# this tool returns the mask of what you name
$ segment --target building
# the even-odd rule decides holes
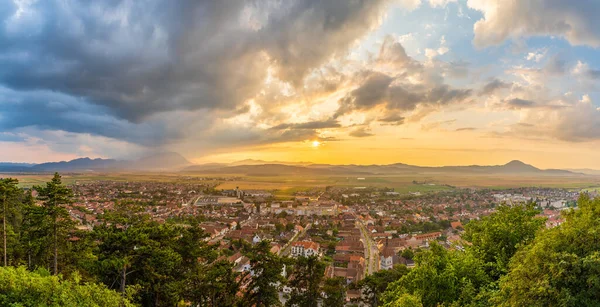
[[[292,257],[297,257],[302,256],[306,257],[315,256],[320,256],[320,251],[319,253],[320,246],[319,244],[315,242],[305,241],[301,241],[299,242],[294,242],[292,245],[291,249],[291,253]]]
[[[386,246],[381,253],[380,260],[380,268],[383,270],[387,270],[391,269],[394,265],[398,263],[398,255],[395,253],[393,248],[387,247]]]

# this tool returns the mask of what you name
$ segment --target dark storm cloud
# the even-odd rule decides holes
[[[405,117],[403,117],[397,114],[391,114],[384,117],[378,119],[379,122],[381,122],[385,123],[389,125],[400,125],[404,124],[405,120]]]
[[[536,106],[536,104],[534,101],[517,98],[516,98],[506,101],[506,102],[509,108],[518,109],[527,108],[531,108]]]
[[[157,145],[165,139],[180,137],[178,131],[169,131],[160,124],[149,122],[136,124],[107,115],[109,111],[106,107],[88,104],[83,100],[62,94],[44,91],[37,91],[22,93],[0,88],[0,131],[10,131],[25,127],[35,127],[39,129],[58,130],[80,133],[85,133],[123,140],[130,142],[151,146]]]
[[[333,128],[337,128],[341,127],[338,121],[333,119],[329,119],[324,121],[315,121],[300,123],[295,123],[291,124],[287,123],[278,125],[269,129],[275,130],[279,130],[290,129],[294,130],[303,129],[318,129]]]
[[[510,88],[512,84],[510,83],[505,82],[495,78],[489,82],[481,89],[480,94],[481,95],[488,95],[492,94],[497,91],[497,90]]]
[[[367,110],[383,104],[388,111],[412,111],[420,104],[432,106],[440,106],[463,101],[471,96],[471,89],[453,89],[444,84],[404,84],[400,83],[401,77],[394,78],[379,72],[366,72],[367,76],[361,84],[347,95],[340,100],[340,107],[336,114],[338,116],[357,110]]]
[[[183,1],[150,0],[142,1],[67,1],[49,0],[36,2],[19,7],[14,2],[0,5],[0,84],[22,96],[20,105],[6,105],[0,100],[0,126],[4,129],[28,126],[104,135],[130,141],[178,137],[177,125],[185,125],[183,121],[157,124],[149,129],[150,136],[135,136],[152,116],[163,112],[204,110],[235,113],[244,111],[243,102],[261,91],[270,65],[278,77],[297,85],[306,74],[332,57],[343,54],[352,43],[378,23],[386,1],[346,0],[324,1]],[[63,102],[42,93],[58,93],[75,101],[77,113],[70,109],[51,109],[52,104]],[[35,91],[41,94],[33,100],[26,99],[27,94]]]

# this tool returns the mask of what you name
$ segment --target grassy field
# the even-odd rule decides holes
[[[558,188],[600,190],[600,177],[583,177],[579,176],[563,177],[483,176],[468,175],[460,176],[441,175],[435,176],[412,175],[392,176],[365,176],[361,178],[353,176],[245,176],[232,174],[228,175],[211,175],[168,173],[107,173],[77,174],[67,173],[62,175],[65,183],[70,184],[102,180],[119,181],[188,182],[214,184],[219,189],[233,189],[237,187],[244,190],[266,190],[271,191],[278,197],[285,198],[292,197],[296,192],[314,189],[322,189],[328,186],[345,187],[366,187],[391,188],[400,193],[419,192],[424,193],[451,190],[451,186],[459,188],[483,188],[502,189],[518,187],[545,187]],[[42,184],[51,179],[52,174],[0,174],[0,178],[5,177],[14,177],[19,179],[21,187],[27,187]],[[207,178],[223,177],[239,179],[224,181],[212,181],[200,180],[200,177]],[[419,184],[412,183],[417,180]]]
[[[451,190],[451,186],[458,188],[482,188],[503,189],[519,187],[546,187],[553,188],[582,189],[600,187],[600,178],[588,177],[530,177],[508,176],[422,176],[417,175],[413,176],[367,176],[360,180],[356,177],[346,177],[316,176],[312,177],[294,176],[282,176],[260,177],[244,176],[239,180],[223,182],[217,188],[232,189],[236,187],[241,189],[272,190],[276,196],[284,198],[292,196],[295,192],[309,190],[315,188],[323,188],[327,186],[346,187],[367,187],[392,188],[397,192],[405,194],[411,192],[419,192],[424,193]],[[413,181],[426,182],[426,184],[414,184]]]
[[[82,173],[75,174],[73,173],[61,173],[62,179],[65,184],[70,185],[78,183],[97,181],[141,181],[164,182],[188,181],[189,176],[183,176],[179,174],[159,173],[109,173],[105,174],[99,173],[88,174]],[[53,174],[39,174],[17,173],[0,173],[0,178],[7,178],[5,177],[18,178],[20,187],[30,187],[34,185],[38,185],[43,184],[52,178]]]

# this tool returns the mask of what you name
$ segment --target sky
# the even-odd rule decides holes
[[[538,0],[518,1],[496,0],[309,0],[201,1],[139,0],[135,1],[9,0],[0,5],[0,162],[47,162],[85,157],[129,159],[159,151],[175,151],[196,163],[254,159],[343,164],[382,164],[399,162],[420,165],[502,164],[517,159],[544,168],[600,168],[600,0]]]

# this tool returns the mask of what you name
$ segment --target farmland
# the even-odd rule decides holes
[[[328,186],[343,187],[366,187],[389,188],[402,194],[413,192],[426,193],[449,190],[456,188],[480,188],[503,189],[518,187],[544,187],[574,189],[600,190],[600,177],[584,176],[529,177],[525,176],[449,175],[426,176],[418,174],[410,175],[389,175],[356,177],[358,176],[291,175],[271,176],[252,176],[233,174],[214,175],[171,173],[113,172],[115,173],[63,173],[63,179],[68,185],[93,181],[141,181],[164,182],[202,182],[213,186],[218,189],[233,189],[237,187],[244,190],[265,190],[270,191],[279,198],[285,198],[292,197],[296,192],[314,189],[322,189]],[[42,184],[51,178],[51,174],[12,174],[0,174],[0,177],[15,177],[19,179],[21,187],[29,187]]]

